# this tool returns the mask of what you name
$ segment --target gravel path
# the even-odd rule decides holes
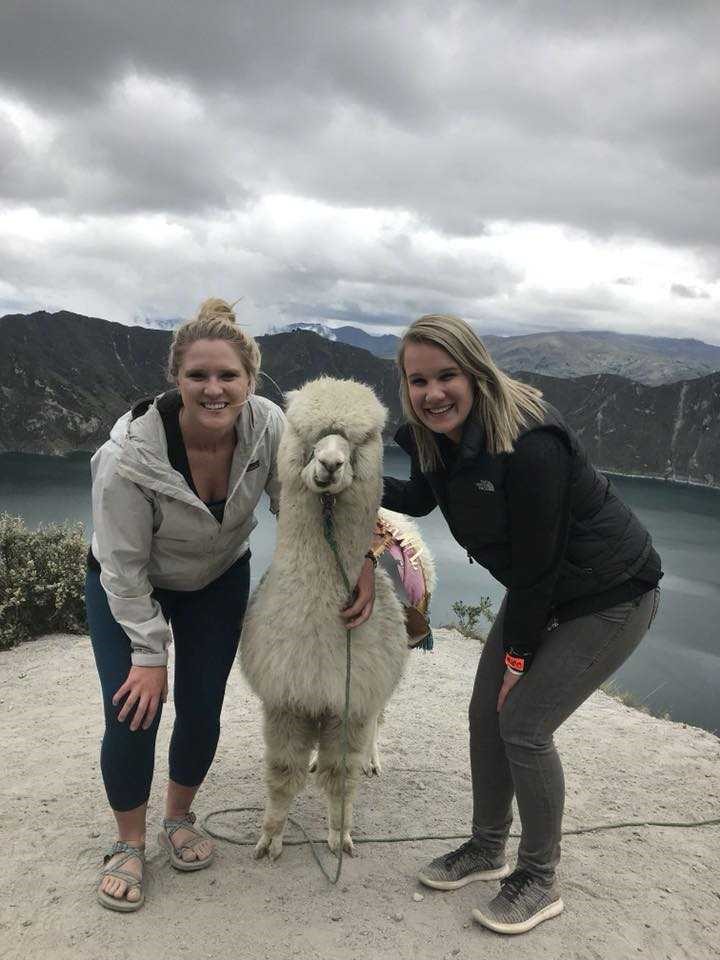
[[[473,884],[451,894],[423,890],[413,878],[418,865],[456,844],[444,840],[359,844],[356,858],[345,862],[339,887],[330,888],[305,846],[287,846],[277,864],[252,861],[250,847],[220,843],[215,865],[194,875],[172,872],[156,844],[172,706],[166,708],[152,799],[147,904],[139,913],[123,916],[100,908],[93,891],[102,852],[113,834],[99,774],[100,698],[88,638],[56,635],[0,653],[0,721],[4,774],[0,788],[4,883],[0,905],[0,957],[87,960],[138,958],[358,960],[437,960],[466,957],[589,960],[646,957],[661,960],[720,957],[720,828],[631,828],[566,838],[560,877],[566,908],[564,915],[511,942],[471,924],[471,907],[494,894],[496,884]],[[436,650],[430,655],[414,654],[382,728],[383,775],[360,784],[354,837],[461,834],[467,829],[470,807],[465,714],[478,654],[477,643],[438,629]],[[598,692],[563,727],[557,737],[567,776],[566,828],[625,820],[690,820],[720,816],[720,741],[710,733],[646,716]],[[264,799],[259,708],[235,670],[228,689],[218,758],[195,807],[199,814],[234,805],[260,806]],[[311,779],[293,812],[315,837],[324,835],[324,802]],[[215,827],[254,840],[259,813],[216,818]]]

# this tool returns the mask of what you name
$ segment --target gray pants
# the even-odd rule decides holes
[[[551,883],[560,857],[561,828],[565,791],[563,769],[553,741],[553,732],[627,659],[650,627],[657,608],[658,590],[651,590],[643,596],[608,609],[564,623],[551,632],[547,632],[527,674],[512,688],[499,715],[496,710],[497,698],[505,670],[502,638],[505,601],[501,607],[482,652],[469,709],[471,766],[473,789],[473,835],[492,855],[502,854],[512,822],[512,797],[516,796],[522,828],[517,867],[525,868],[542,880]]]

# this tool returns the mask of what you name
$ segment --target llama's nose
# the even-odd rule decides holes
[[[321,459],[321,463],[329,473],[333,473],[344,463],[344,459],[340,456],[326,456]]]

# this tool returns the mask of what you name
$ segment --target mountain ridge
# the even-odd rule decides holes
[[[93,450],[104,441],[114,420],[139,399],[167,389],[165,368],[170,332],[133,327],[63,311],[54,315],[42,311],[31,315],[9,315],[0,319],[0,333],[5,349],[0,358],[0,452],[59,454]],[[720,487],[720,372],[676,383],[648,386],[614,374],[596,374],[575,378],[551,377],[527,371],[516,375],[540,388],[579,435],[592,461],[604,470]],[[259,337],[264,371],[286,391],[324,374],[361,380],[373,387],[388,409],[386,439],[390,439],[402,420],[394,363],[355,346],[327,340],[307,330]],[[277,390],[267,378],[261,378],[259,392],[279,402]]]
[[[552,331],[503,337],[478,331],[496,363],[502,368],[512,373],[523,371],[553,376],[572,377],[601,373],[616,373],[645,384],[654,385],[699,377],[720,370],[720,347],[692,338],[655,337],[643,334],[629,334],[610,331]],[[354,326],[331,327],[321,323],[300,322],[273,328],[273,332],[286,332],[296,329],[309,329],[330,339],[362,347],[379,357],[395,359],[400,338],[392,334],[375,335]]]

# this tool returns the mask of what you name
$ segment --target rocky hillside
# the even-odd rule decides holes
[[[0,318],[0,341],[4,346],[0,359],[0,452],[63,454],[80,450],[94,450],[106,437],[111,423],[137,400],[168,388],[164,370],[171,336],[168,332],[128,326],[65,312],[51,314],[40,312],[28,316],[11,315]],[[393,363],[375,358],[367,351],[327,340],[307,331],[258,338],[263,355],[263,369],[286,391],[322,374],[362,380],[374,388],[389,408],[388,438],[400,423],[400,410]],[[270,382],[261,377],[260,392],[279,402],[278,392]]]
[[[166,388],[163,370],[170,337],[168,332],[131,327],[64,312],[50,315],[42,312],[26,316],[0,317],[0,451],[57,454],[94,449],[104,440],[114,419],[140,398]],[[654,387],[609,374],[563,379],[530,372],[519,375],[540,387],[550,401],[561,410],[582,439],[593,461],[607,470],[681,480],[720,487],[720,374]],[[390,410],[387,437],[391,437],[401,418],[394,363],[347,344],[333,342],[305,330],[258,338],[263,352],[263,369],[286,391],[322,374],[360,379],[372,386]],[[260,392],[279,401],[275,386],[262,378]]]
[[[618,376],[600,375],[570,379],[546,377],[535,374],[520,374],[520,378],[539,387],[546,398],[560,410],[580,437],[592,461],[607,471],[629,474],[636,474],[720,487],[720,372],[708,376],[682,382],[651,387]]]
[[[166,384],[163,370],[166,360],[170,333],[127,326],[63,311],[55,314],[40,312],[29,315],[11,315],[0,318],[0,413],[0,451],[61,454],[77,450],[93,450],[106,438],[109,424],[135,400],[162,390]]]
[[[371,386],[382,399],[389,412],[386,431],[388,438],[393,435],[400,423],[402,417],[394,362],[377,358],[365,350],[342,343],[329,341],[318,335],[307,331],[297,331],[258,338],[263,358],[263,370],[285,390],[297,388],[307,381],[321,375],[359,380]],[[261,377],[260,392],[279,403],[278,393],[266,379]]]

